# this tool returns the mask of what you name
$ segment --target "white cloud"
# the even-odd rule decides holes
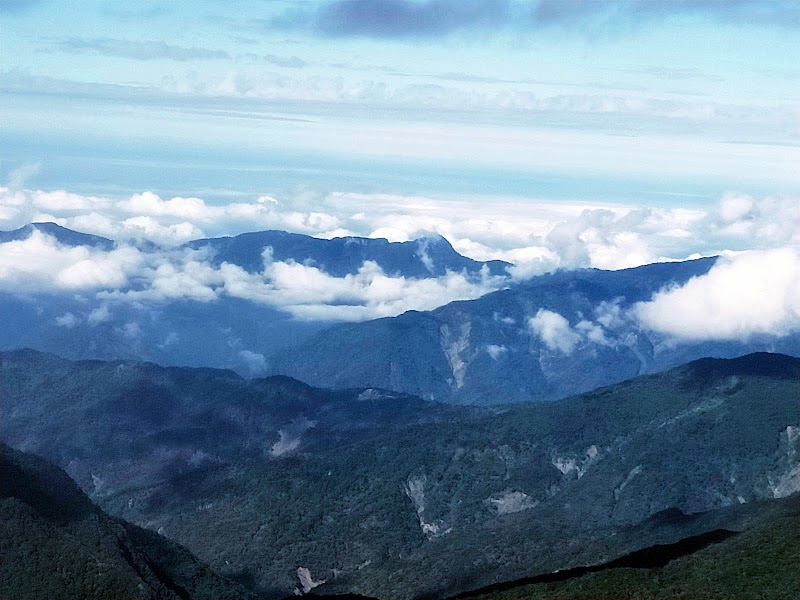
[[[20,190],[0,187],[0,229],[13,229],[31,222],[52,221],[69,228],[118,240],[139,239],[149,240],[167,246],[175,246],[190,240],[207,236],[235,234],[253,230],[280,229],[328,238],[332,232],[350,234],[348,230],[342,228],[339,217],[326,212],[283,206],[273,198],[262,196],[251,202],[236,202],[220,206],[210,205],[200,198],[179,197],[164,199],[151,192],[143,192],[121,200],[75,194],[63,191]],[[298,198],[295,204],[302,205],[306,203],[304,198]]]
[[[151,216],[142,215],[125,219],[121,224],[121,228],[115,234],[113,228],[110,234],[115,237],[128,236],[137,240],[142,239],[152,241],[167,246],[177,245],[203,237],[203,231],[190,222],[183,222],[168,224],[163,224]]]
[[[528,324],[532,332],[539,337],[548,349],[570,356],[582,339],[581,335],[573,330],[568,320],[558,313],[544,309],[540,309],[535,316],[529,319]]]
[[[80,319],[70,312],[68,312],[60,316],[56,317],[55,321],[56,325],[60,327],[64,327],[68,329],[72,329],[80,323]]]
[[[596,322],[605,328],[611,330],[616,330],[626,326],[629,321],[628,314],[622,307],[623,298],[617,298],[612,301],[605,301],[600,303],[594,310]]]
[[[471,278],[459,273],[420,280],[390,277],[372,263],[365,263],[358,272],[339,279],[309,265],[267,260],[263,272],[250,274],[232,265],[212,266],[203,253],[167,249],[192,239],[264,229],[281,229],[323,237],[351,235],[406,240],[437,234],[446,237],[458,252],[479,260],[500,259],[515,263],[509,273],[515,281],[559,268],[623,268],[656,261],[676,260],[731,251],[800,246],[800,201],[794,198],[769,197],[760,199],[734,193],[724,194],[718,206],[705,209],[636,208],[631,206],[511,199],[454,199],[382,194],[300,193],[288,200],[264,194],[251,201],[214,205],[193,197],[162,198],[149,191],[121,199],[86,196],[67,192],[0,188],[0,227],[10,229],[32,221],[49,220],[77,230],[121,240],[148,240],[164,245],[163,250],[138,250],[122,242],[110,253],[94,248],[65,248],[38,233],[25,240],[0,245],[0,288],[18,291],[97,290],[104,299],[159,301],[182,298],[209,302],[225,295],[270,304],[303,319],[357,320],[398,314],[408,309],[427,310],[453,300],[473,298],[508,284],[502,278]],[[609,343],[609,327],[601,320],[614,315],[597,315],[595,321],[570,331],[587,342]]]
[[[127,283],[129,275],[136,272],[142,265],[141,253],[133,248],[125,247],[106,252],[86,247],[63,247],[53,238],[35,230],[28,238],[0,244],[0,288],[12,291],[51,291],[121,287]]]
[[[681,287],[662,291],[654,295],[651,301],[638,304],[634,310],[643,326],[683,341],[722,340],[744,340],[760,334],[781,336],[800,331],[800,253],[795,247],[771,250],[743,252],[732,256],[720,258],[717,264],[705,275],[694,278]]]
[[[245,364],[250,374],[255,375],[260,375],[266,372],[266,360],[263,354],[257,353],[247,350],[243,350],[238,353],[239,356]]]
[[[439,277],[418,279],[387,275],[375,262],[366,261],[356,273],[335,277],[314,266],[290,261],[274,261],[269,248],[263,253],[264,267],[260,272],[251,273],[236,265],[223,263],[217,268],[208,261],[205,251],[172,250],[145,254],[145,266],[141,268],[135,289],[110,287],[97,293],[99,298],[112,301],[147,302],[162,302],[180,299],[209,302],[224,296],[249,300],[281,309],[302,320],[334,320],[357,321],[380,317],[397,315],[408,310],[429,310],[455,300],[472,299],[506,286],[509,278],[492,276],[485,270],[477,275],[449,272]]]
[[[142,331],[138,323],[134,322],[128,322],[120,328],[116,328],[119,333],[124,337],[131,340],[135,340],[141,337]]]
[[[151,191],[132,195],[130,199],[118,203],[117,207],[122,211],[138,215],[155,216],[165,216],[198,221],[209,221],[217,211],[206,205],[204,201],[198,198],[189,198],[177,197],[167,200],[163,200]]]
[[[578,333],[588,341],[599,345],[608,346],[613,346],[616,344],[606,336],[606,333],[601,325],[585,320],[581,320],[575,327],[575,331]]]
[[[486,351],[492,359],[497,360],[507,351],[507,347],[503,345],[498,345],[490,344],[485,347]]]
[[[94,326],[107,321],[111,318],[111,313],[107,304],[104,304],[99,307],[91,311],[87,317],[87,321],[90,325]]]
[[[726,222],[731,222],[739,220],[748,215],[753,208],[754,200],[750,197],[745,195],[734,193],[727,193],[722,198],[719,211],[721,218]]]
[[[459,252],[478,260],[500,259],[515,264],[510,273],[518,280],[559,268],[588,267],[618,269],[657,261],[685,259],[692,255],[713,255],[727,250],[764,249],[800,243],[800,201],[795,198],[770,197],[757,199],[733,192],[724,194],[717,208],[640,208],[624,205],[545,201],[534,199],[454,199],[396,195],[340,193],[318,194],[303,192],[283,200],[264,194],[251,201],[212,206],[200,198],[182,197],[164,199],[149,191],[123,199],[110,199],[58,191],[15,190],[0,187],[0,228],[14,228],[32,221],[52,220],[64,226],[116,239],[148,240],[171,247],[193,239],[267,229],[279,229],[326,238],[350,235],[405,241],[433,234],[445,236]]]
[[[222,279],[220,293],[280,307],[300,319],[314,320],[318,319],[356,321],[399,314],[408,310],[429,310],[451,301],[475,298],[505,286],[506,280],[483,273],[477,278],[462,273],[449,272],[440,277],[419,279],[388,275],[374,262],[366,261],[357,272],[340,277],[334,277],[315,267],[294,262],[273,262],[265,252],[265,267],[261,273],[251,274],[234,265],[223,264],[218,271]]]
[[[555,312],[544,309],[540,309],[534,317],[527,321],[533,334],[540,338],[547,348],[565,355],[570,355],[580,346],[587,346],[596,345],[608,347],[615,347],[621,343],[627,343],[614,334],[614,329],[618,329],[629,324],[630,320],[624,317],[624,311],[616,301],[615,303],[603,303],[595,309],[596,320],[581,319],[573,328],[566,318]],[[625,336],[628,332],[622,332]]]

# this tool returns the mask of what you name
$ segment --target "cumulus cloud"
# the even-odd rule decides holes
[[[247,350],[243,350],[238,353],[238,355],[244,363],[251,375],[261,375],[266,372],[266,360],[263,354],[254,352]]]
[[[68,329],[72,329],[80,323],[80,319],[70,312],[68,312],[55,318],[56,325],[60,327],[64,327]]]
[[[269,250],[265,251],[263,270],[251,273],[227,262],[215,267],[204,250],[150,248],[143,250],[123,244],[108,250],[83,246],[64,246],[51,236],[34,229],[28,238],[0,243],[0,290],[13,292],[54,293],[77,292],[92,294],[103,303],[80,317],[69,313],[57,318],[57,325],[70,328],[84,322],[92,326],[112,320],[113,302],[162,303],[177,300],[212,302],[224,297],[243,299],[275,307],[303,320],[358,321],[377,317],[394,316],[411,309],[429,310],[454,300],[472,299],[507,285],[507,277],[491,276],[486,269],[478,275],[452,272],[435,278],[419,279],[388,275],[374,262],[366,261],[357,272],[340,277],[333,276],[317,267],[290,261],[274,261]],[[139,335],[132,325],[119,333],[132,339]]]
[[[503,345],[498,345],[490,344],[485,347],[486,352],[493,360],[497,360],[507,351],[507,347]]]
[[[581,335],[574,331],[570,325],[568,320],[558,313],[544,309],[540,309],[535,316],[529,319],[528,324],[531,331],[540,338],[547,348],[565,355],[570,355],[581,341]]]
[[[174,247],[189,240],[263,229],[280,229],[322,237],[357,235],[403,241],[438,234],[449,240],[457,251],[478,260],[500,259],[513,263],[508,272],[515,281],[559,268],[591,267],[613,269],[748,249],[764,250],[800,246],[800,201],[791,197],[756,198],[732,192],[723,195],[717,207],[680,209],[494,199],[490,202],[380,194],[302,194],[286,199],[263,194],[252,201],[213,205],[197,197],[163,198],[149,191],[119,199],[83,195],[66,192],[0,188],[0,228],[9,229],[34,221],[52,221],[69,228],[117,239],[117,246],[109,252],[87,247],[65,248],[39,232],[27,239],[0,245],[0,288],[21,291],[72,290],[95,291],[108,300],[163,301],[180,298],[211,303],[222,296],[242,298],[278,307],[302,319],[359,320],[433,308],[452,300],[472,298],[507,285],[507,278],[477,278],[454,272],[438,278],[408,279],[389,276],[373,263],[365,263],[358,272],[335,279],[313,265],[274,261],[266,255],[263,270],[252,274],[230,264],[213,266],[205,253]],[[571,330],[573,339],[611,344],[609,327],[598,318]],[[157,243],[160,249],[139,243],[143,240]],[[427,257],[424,241],[419,251]]]
[[[91,311],[87,317],[87,321],[90,325],[94,326],[107,321],[111,318],[111,313],[107,304],[104,304],[99,307]]]
[[[325,236],[332,232],[344,232],[337,216],[316,210],[299,210],[282,204],[267,195],[250,202],[235,202],[220,206],[210,205],[200,198],[180,197],[165,199],[151,192],[138,193],[123,199],[115,199],[81,195],[62,191],[23,190],[0,186],[0,228],[10,229],[34,222],[52,221],[69,228],[119,240],[135,239],[152,241],[167,246],[174,246],[209,235],[226,235],[262,229],[282,229],[305,234]]]
[[[654,295],[651,301],[638,304],[635,308],[635,313],[643,327],[663,333],[680,341],[725,340],[745,340],[762,334],[782,336],[800,331],[800,252],[795,247],[762,251],[751,251],[721,258],[706,275],[694,278],[681,287],[662,291]]]
[[[88,290],[104,288],[117,288],[127,284],[130,275],[135,274],[142,265],[142,255],[137,249],[129,247],[115,249],[109,252],[83,246],[73,247],[64,247],[53,238],[35,230],[28,238],[0,244],[0,289],[17,292],[50,292],[62,290]]]
[[[635,343],[635,338],[630,337],[630,325],[636,326],[635,321],[621,305],[622,299],[618,299],[612,302],[603,302],[594,309],[594,320],[583,318],[572,327],[566,318],[558,313],[545,309],[540,309],[534,317],[528,320],[530,331],[540,339],[549,350],[570,356],[579,346],[594,346],[615,347]]]
[[[736,222],[749,215],[753,208],[754,202],[752,198],[746,195],[734,193],[728,193],[722,199],[719,210],[719,215],[722,220],[727,223]]]

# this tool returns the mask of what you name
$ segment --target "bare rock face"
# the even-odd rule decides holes
[[[298,567],[297,572],[297,577],[300,583],[303,593],[307,593],[326,582],[324,579],[316,580],[313,578],[309,569],[305,567]]]

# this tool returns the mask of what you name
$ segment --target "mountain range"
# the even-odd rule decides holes
[[[237,265],[250,272],[263,270],[263,252],[269,247],[271,259],[282,262],[291,261],[316,266],[329,275],[340,277],[357,273],[366,261],[374,262],[388,275],[418,278],[443,276],[448,272],[466,272],[474,274],[486,268],[490,275],[503,276],[510,264],[499,260],[481,262],[462,256],[441,236],[433,236],[406,242],[390,242],[385,239],[378,239],[358,237],[342,237],[330,239],[316,238],[304,235],[273,230],[240,234],[236,236],[195,240],[184,245],[188,248],[210,250],[213,264],[218,266],[225,262]]]
[[[0,309],[4,326],[0,331],[0,349],[29,347],[75,359],[138,359],[172,365],[230,367],[245,375],[262,375],[266,369],[265,355],[302,341],[335,321],[323,317],[314,320],[298,319],[271,304],[225,295],[208,302],[174,296],[166,299],[128,301],[54,288],[38,292],[12,286],[0,290]],[[386,240],[350,237],[327,240],[279,231],[264,231],[229,237],[196,240],[175,248],[161,249],[148,242],[131,242],[143,252],[184,256],[188,253],[212,269],[225,263],[237,266],[249,273],[263,271],[265,250],[270,260],[314,266],[327,276],[339,278],[356,274],[365,263],[375,264],[389,277],[422,279],[439,277],[449,272],[462,273],[468,278],[503,277],[508,264],[500,261],[477,262],[458,254],[443,237],[431,237],[403,243],[391,243]],[[108,252],[118,246],[113,240],[77,232],[51,223],[35,223],[13,231],[0,232],[0,244],[26,240],[35,232],[52,238],[63,248],[80,247]],[[139,289],[135,280],[115,292],[123,293]]]
[[[643,374],[657,372],[706,356],[735,357],[749,352],[769,351],[800,355],[800,335],[725,341],[687,341],[676,343],[665,335],[648,329],[631,316],[636,303],[649,301],[660,290],[678,286],[709,272],[717,259],[708,258],[682,262],[660,263],[616,271],[588,269],[545,274],[474,300],[454,302],[428,312],[411,311],[396,317],[351,324],[339,324],[323,330],[306,341],[273,354],[270,371],[295,377],[311,384],[326,387],[373,386],[396,390],[443,402],[488,404],[561,398]]]
[[[408,311],[398,316],[353,323],[298,318],[271,304],[223,294],[204,301],[177,296],[153,300],[124,300],[125,293],[138,291],[136,280],[116,292],[120,295],[62,292],[0,291],[0,310],[4,316],[0,349],[28,347],[72,358],[147,360],[166,365],[230,368],[245,376],[286,375],[324,388],[375,387],[455,404],[490,404],[562,398],[639,375],[658,372],[704,356],[734,357],[760,350],[800,355],[800,335],[742,337],[729,340],[676,340],[643,324],[636,316],[636,307],[661,292],[707,274],[716,264],[715,258],[663,263],[616,271],[589,269],[553,272],[517,282],[508,275],[509,264],[499,261],[477,262],[458,254],[444,238],[434,237],[401,243],[350,237],[327,240],[278,231],[265,231],[190,242],[169,252],[198,254],[210,269],[232,264],[247,273],[258,272],[269,261],[310,266],[333,278],[354,277],[365,264],[376,263],[387,275],[421,281],[457,271],[470,278],[494,277],[504,288],[476,299],[453,302],[430,311]],[[52,237],[65,248],[80,246],[108,250],[116,246],[112,240],[75,232],[51,223],[36,223],[11,232],[0,232],[0,243],[24,240],[36,232]]]
[[[326,240],[271,230],[196,241],[170,249],[141,241],[117,242],[44,223],[0,234],[0,246],[33,264],[8,263],[0,271],[0,437],[0,597],[252,598],[275,599],[301,594],[397,600],[455,598],[796,597],[800,583],[790,568],[798,549],[791,525],[800,513],[800,334],[679,338],[640,317],[655,298],[705,279],[726,259],[707,258],[610,271],[578,269],[516,280],[512,264],[471,261],[438,236],[401,243],[350,237]],[[374,285],[426,293],[455,281],[466,299],[392,317],[335,324],[333,314],[355,314],[370,301],[358,290]],[[82,276],[113,267],[117,259],[134,264],[114,286],[73,288],[55,283],[42,255],[59,267],[62,253]],[[292,312],[317,302],[324,312]],[[324,289],[332,283],[342,289],[326,297]]]
[[[607,562],[653,545],[670,544],[719,529],[745,531],[778,500],[800,491],[799,359],[777,354],[753,354],[731,360],[705,359],[560,401],[484,407],[446,405],[379,389],[321,390],[284,377],[245,380],[231,371],[161,367],[135,362],[70,361],[28,350],[0,354],[3,436],[12,446],[41,454],[62,467],[108,513],[156,531],[188,548],[221,575],[235,578],[256,594],[278,598],[297,589],[322,593],[355,593],[382,598],[443,597],[503,581]]]

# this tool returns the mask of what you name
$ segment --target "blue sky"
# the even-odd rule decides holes
[[[760,206],[776,200],[792,205],[800,192],[800,5],[793,1],[751,0],[268,0],[140,2],[126,6],[107,1],[1,0],[0,177],[9,190],[59,191],[120,201],[148,191],[162,199],[195,197],[209,206],[243,205],[268,196],[289,212],[328,214],[339,226],[293,229],[317,235],[384,235],[400,239],[430,231],[447,235],[459,250],[485,258],[538,243],[567,218],[577,219],[584,209],[612,210],[618,230],[628,210],[718,211],[725,198],[744,194]],[[112,236],[127,229],[99,225],[101,218],[73,208],[24,210],[9,200],[0,224],[10,228],[29,218],[49,219]],[[682,245],[670,243],[595,266],[629,265],[638,261],[745,248],[748,241],[698,239],[695,231]],[[521,221],[533,243],[526,245],[523,235],[465,236],[447,225],[448,213],[464,222]],[[190,222],[192,235],[233,233],[270,224],[258,221]],[[435,203],[415,213],[413,198]],[[167,227],[180,225],[178,214],[171,215]]]
[[[727,0],[584,2],[570,0],[530,2],[409,0],[139,2],[122,8],[117,2],[85,1],[69,4],[47,0],[2,1],[2,176],[28,162],[41,165],[31,182],[49,188],[68,187],[77,192],[121,194],[147,190],[223,200],[225,192],[245,194],[286,193],[307,185],[319,190],[515,196],[669,204],[679,198],[716,203],[721,192],[731,188],[756,194],[796,192],[800,184],[794,165],[800,164],[800,67],[794,57],[800,44],[800,8],[795,2]]]
[[[624,268],[651,262],[721,254],[731,261],[686,303],[703,303],[723,289],[735,312],[713,309],[735,323],[773,300],[775,323],[800,324],[800,75],[800,3],[790,0],[183,0],[123,4],[108,1],[0,0],[0,230],[42,220],[119,240],[122,247],[105,254],[91,248],[68,252],[46,236],[0,245],[0,286],[89,290],[109,299],[133,277],[157,283],[180,277],[208,296],[211,283],[225,278],[210,265],[167,249],[191,239],[263,229],[282,229],[323,237],[358,235],[401,241],[438,233],[466,256],[514,262],[508,279],[473,281],[448,276],[433,293],[419,293],[418,282],[398,282],[367,268],[361,280],[330,282],[308,265],[297,286],[312,277],[341,290],[354,286],[376,301],[355,319],[399,313],[427,295],[438,303],[470,297],[555,268]],[[754,273],[773,273],[746,304],[739,301]],[[274,289],[276,265],[266,265],[254,290]],[[129,240],[152,240],[166,249],[145,257]],[[385,302],[386,287],[397,290],[395,301]],[[281,266],[294,282],[296,265]]]

